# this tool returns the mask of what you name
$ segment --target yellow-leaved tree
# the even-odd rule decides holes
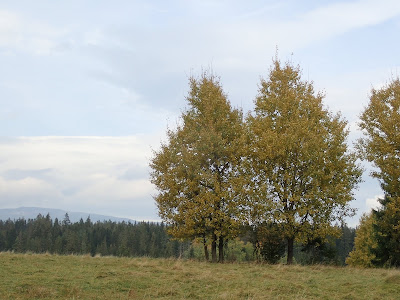
[[[187,97],[188,109],[182,113],[181,124],[174,130],[167,130],[168,141],[161,145],[161,149],[155,152],[150,164],[151,170],[151,182],[158,188],[158,193],[155,198],[161,218],[166,222],[170,234],[177,238],[187,239],[202,238],[206,260],[208,258],[208,244],[211,244],[212,261],[217,262],[217,243],[220,263],[224,258],[223,248],[226,240],[237,235],[239,226],[242,222],[242,210],[244,206],[239,195],[240,184],[239,168],[243,155],[243,119],[241,110],[232,108],[217,77],[204,72],[200,78],[190,77],[190,90]]]
[[[287,242],[287,264],[293,263],[293,246],[295,240],[303,241],[336,233],[332,225],[335,221],[342,222],[344,217],[354,215],[349,203],[353,198],[353,190],[359,183],[362,171],[356,163],[356,156],[348,151],[346,140],[348,135],[347,122],[339,115],[333,115],[323,107],[323,94],[314,92],[313,84],[302,80],[300,68],[293,66],[289,63],[283,64],[276,57],[268,77],[261,80],[258,96],[255,101],[255,113],[247,116],[249,172],[250,183],[247,188],[251,201],[253,222],[273,221],[279,225]]]
[[[375,265],[382,266],[400,266],[400,79],[396,78],[380,89],[372,89],[370,101],[360,117],[361,121],[359,125],[364,133],[364,137],[359,140],[359,149],[362,157],[372,163],[376,167],[376,171],[372,172],[372,176],[378,179],[386,196],[379,200],[382,206],[373,212],[376,224],[375,227],[375,237],[377,240],[377,246],[373,251],[376,256],[374,260]]]
[[[377,247],[377,240],[376,240],[373,227],[376,222],[375,221],[373,213],[363,214],[360,220],[360,224],[356,230],[356,236],[354,242],[354,248],[349,254],[346,260],[346,264],[353,266],[362,267],[374,267],[373,262],[376,256],[373,252]]]

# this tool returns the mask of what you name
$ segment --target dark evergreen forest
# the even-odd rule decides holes
[[[39,215],[34,219],[24,219],[0,221],[0,251],[11,251],[19,253],[31,252],[36,253],[47,253],[66,255],[70,254],[89,255],[93,256],[98,255],[126,256],[131,257],[139,256],[158,257],[182,257],[203,260],[202,244],[188,241],[179,241],[171,237],[167,232],[166,227],[163,223],[141,222],[130,223],[105,221],[93,223],[89,218],[72,224],[67,214],[63,220],[51,219],[50,215],[45,216]],[[353,248],[354,242],[355,230],[346,226],[341,227],[342,234],[340,238],[330,238],[326,241],[313,240],[303,244],[298,243],[295,248],[295,259],[298,263],[305,264],[322,263],[340,265],[344,265],[345,259]],[[227,243],[225,254],[227,261],[240,261],[263,260],[275,264],[286,253],[277,251],[277,247],[282,249],[281,245],[277,246],[271,238],[263,241],[263,249],[257,253],[255,245],[261,243],[252,230],[246,229],[240,237]],[[271,254],[278,254],[278,259],[271,259]]]
[[[103,255],[126,256],[176,257],[179,257],[182,253],[186,244],[170,238],[167,234],[163,223],[140,222],[134,223],[118,223],[109,221],[92,223],[89,217],[86,221],[81,219],[80,222],[71,223],[67,214],[63,221],[59,221],[57,218],[53,221],[49,215],[46,216],[38,215],[36,219],[24,219],[0,221],[0,251],[13,251],[21,253],[27,252],[42,253],[47,252],[57,254],[89,254],[93,256],[97,254]]]

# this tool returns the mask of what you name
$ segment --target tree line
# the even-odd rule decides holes
[[[287,264],[293,263],[297,245],[315,246],[322,247],[332,237],[339,237],[341,233],[339,224],[355,214],[355,209],[349,205],[354,198],[354,192],[361,180],[363,170],[357,160],[364,159],[374,163],[378,170],[371,175],[379,179],[386,198],[381,200],[382,208],[373,212],[374,220],[372,228],[375,243],[379,245],[375,249],[365,248],[376,256],[372,261],[378,265],[400,265],[399,221],[400,217],[400,81],[395,78],[391,83],[379,90],[372,89],[370,103],[361,116],[359,125],[365,135],[357,143],[355,151],[349,147],[347,140],[349,134],[348,123],[339,113],[333,114],[323,105],[324,93],[315,91],[313,83],[302,79],[301,68],[289,62],[281,63],[276,56],[268,75],[260,81],[258,93],[254,101],[255,109],[244,115],[241,109],[232,107],[218,77],[211,72],[204,72],[198,77],[189,77],[189,90],[186,100],[187,105],[176,127],[167,130],[167,138],[154,153],[150,162],[152,182],[159,192],[154,196],[161,219],[166,223],[168,232],[174,237],[187,240],[194,240],[202,244],[205,259],[214,262],[223,262],[225,245],[241,234],[240,228],[247,228],[257,235],[255,247],[273,262],[285,255]]]
[[[21,253],[27,252],[42,253],[47,252],[57,254],[77,254],[127,256],[175,257],[179,257],[187,247],[188,243],[181,242],[174,240],[167,234],[163,223],[140,222],[130,223],[123,222],[119,223],[108,221],[94,223],[88,218],[85,222],[82,218],[79,222],[71,223],[67,214],[61,222],[57,218],[53,221],[50,217],[50,215],[44,216],[38,214],[37,218],[27,220],[23,219],[2,221],[0,219],[0,251],[13,251]]]
[[[37,253],[49,253],[63,255],[73,254],[78,255],[91,255],[136,257],[140,256],[173,258],[183,258],[201,260],[205,259],[201,241],[180,241],[175,239],[167,233],[167,227],[162,223],[140,222],[131,223],[106,221],[93,223],[90,218],[73,223],[69,221],[68,215],[60,222],[56,217],[53,221],[49,215],[43,216],[39,214],[35,219],[0,220],[0,251],[12,251],[18,253],[32,252]],[[342,234],[340,238],[329,237],[325,243],[320,240],[309,241],[305,244],[296,243],[294,247],[294,258],[297,263],[305,264],[322,263],[340,265],[344,265],[346,258],[353,247],[355,230],[342,224],[339,229]],[[276,263],[281,259],[280,254],[276,255],[278,247],[282,251],[283,240],[280,240],[277,247],[274,240],[269,235],[267,240],[260,239],[268,237],[248,228],[241,228],[239,236],[224,245],[224,259],[233,262],[254,261]]]

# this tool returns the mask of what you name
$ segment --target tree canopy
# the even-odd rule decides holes
[[[360,224],[356,231],[356,235],[354,243],[354,249],[350,253],[346,261],[347,265],[362,267],[373,267],[373,262],[376,257],[372,251],[377,248],[377,242],[374,233],[374,224],[376,224],[373,213],[369,214],[363,214],[360,220]]]
[[[373,164],[377,169],[371,175],[379,180],[386,195],[390,197],[400,197],[400,79],[397,78],[385,86],[380,89],[372,89],[369,103],[361,115],[359,126],[364,131],[364,137],[359,140],[359,149],[362,157]]]
[[[317,240],[323,243],[325,237],[337,233],[339,227],[333,225],[335,221],[342,223],[346,216],[353,216],[354,210],[348,205],[353,198],[353,190],[359,183],[362,171],[356,163],[357,156],[348,150],[346,141],[348,134],[347,123],[339,114],[333,115],[322,104],[323,94],[314,92],[313,84],[301,79],[301,70],[289,63],[283,64],[276,58],[267,79],[262,79],[253,114],[248,114],[244,123],[241,110],[232,108],[217,77],[204,72],[199,78],[190,77],[190,90],[187,97],[188,109],[182,113],[181,122],[176,129],[167,131],[167,142],[161,145],[161,149],[155,152],[150,164],[152,169],[151,180],[159,190],[155,198],[160,215],[169,228],[169,232],[177,238],[202,240],[206,258],[208,258],[208,244],[211,244],[212,260],[216,260],[218,242],[219,261],[223,260],[224,243],[238,234],[240,225],[265,226],[269,234],[276,235],[277,247],[270,251],[275,262],[279,256],[282,239],[287,240],[287,264],[292,263],[294,240],[306,243]]]
[[[323,107],[322,101],[324,96],[322,93],[315,93],[312,83],[302,80],[300,68],[293,66],[289,63],[283,64],[275,59],[268,77],[261,80],[258,96],[255,101],[255,113],[248,116],[247,121],[249,148],[248,156],[253,174],[251,178],[252,206],[256,207],[254,216],[258,221],[273,220],[281,226],[288,245],[288,264],[292,263],[294,239],[302,240],[325,236],[333,231],[333,221],[343,221],[344,217],[353,215],[353,211],[348,204],[353,198],[353,190],[360,180],[361,170],[356,164],[356,156],[348,151],[346,140],[348,135],[347,122],[339,115],[333,115]]]
[[[378,179],[385,194],[384,198],[379,200],[382,206],[373,212],[375,221],[374,232],[377,246],[372,250],[376,257],[373,261],[376,265],[400,266],[400,79],[398,78],[393,80],[383,87],[379,89],[372,89],[369,103],[361,115],[359,127],[364,131],[364,137],[359,140],[358,146],[360,151],[361,157],[373,163],[377,170],[372,172],[372,176]]]
[[[211,239],[212,260],[216,261],[216,249],[218,241],[219,261],[223,261],[223,251],[225,239],[236,236],[240,225],[242,204],[238,192],[238,169],[242,158],[243,148],[243,134],[242,111],[232,108],[216,76],[204,72],[200,78],[191,77],[189,81],[190,89],[187,99],[188,109],[181,115],[181,123],[176,130],[167,130],[168,142],[162,145],[160,150],[155,152],[150,165],[152,169],[151,180],[159,192],[155,199],[159,210],[159,214],[169,227],[169,233],[178,238],[199,238],[203,240],[206,257],[208,257],[207,244]]]

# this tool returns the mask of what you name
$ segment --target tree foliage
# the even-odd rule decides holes
[[[386,195],[390,197],[400,197],[400,79],[397,79],[380,89],[372,89],[369,103],[361,115],[359,126],[364,132],[364,137],[359,140],[359,149],[362,157],[372,163],[378,169],[371,174],[379,180]]]
[[[347,257],[354,247],[355,228],[350,228],[345,224],[341,224],[341,226],[337,226],[336,230],[340,232],[340,237],[329,235],[325,238],[317,237],[312,239],[308,239],[307,241],[297,245],[295,248],[295,258],[297,263],[309,265],[310,264],[318,264],[339,265],[344,266]]]
[[[380,89],[372,89],[369,103],[361,115],[359,127],[364,131],[364,137],[360,139],[358,146],[362,157],[372,163],[377,168],[371,175],[378,179],[385,194],[385,198],[379,201],[383,206],[374,213],[376,221],[375,229],[375,233],[378,244],[375,251],[376,257],[374,261],[378,265],[400,265],[400,158],[400,80],[398,77]]]
[[[294,239],[303,240],[315,237],[324,237],[335,230],[331,225],[335,220],[342,221],[345,216],[351,216],[353,212],[348,203],[353,199],[352,190],[360,181],[361,171],[356,164],[356,156],[348,151],[346,141],[348,135],[347,124],[339,115],[333,115],[322,106],[324,94],[314,92],[313,84],[302,80],[299,67],[294,67],[289,63],[281,64],[276,58],[267,79],[262,79],[255,103],[255,114],[247,117],[249,140],[249,161],[251,173],[251,181],[248,190],[251,195],[253,211],[253,218],[263,221],[272,220],[280,225],[288,245],[288,263],[292,263]]]
[[[390,197],[388,196],[381,200],[380,198],[381,208],[372,212],[375,220],[374,231],[374,237],[377,243],[376,247],[371,250],[375,255],[373,261],[376,266],[400,267],[400,197]]]
[[[169,225],[169,232],[177,238],[202,238],[207,258],[207,245],[211,239],[212,259],[216,261],[216,249],[218,241],[219,261],[223,260],[223,248],[227,238],[231,238],[237,235],[242,215],[240,211],[243,206],[240,199],[238,189],[240,179],[238,173],[243,151],[243,128],[241,111],[232,108],[224,93],[217,77],[204,72],[200,78],[190,78],[190,90],[186,99],[189,107],[181,116],[182,124],[175,130],[167,130],[168,142],[162,145],[160,150],[155,152],[150,164],[152,169],[151,180],[159,192],[155,197],[160,217]]]
[[[28,220],[20,219],[14,221],[10,220],[4,221],[0,220],[0,251],[13,251],[21,253],[27,252],[42,253],[47,252],[57,254],[79,254],[125,256],[177,257],[181,256],[185,249],[189,247],[191,243],[182,243],[173,239],[167,234],[164,224],[143,222],[133,223],[118,223],[109,221],[92,223],[90,219],[74,223],[68,222],[69,218],[65,218],[60,223],[57,218],[53,221],[48,214],[46,217],[38,214],[37,218]]]
[[[281,258],[285,253],[286,244],[284,238],[283,233],[279,225],[275,223],[271,222],[264,222],[253,227],[253,232],[252,241],[256,256],[258,261],[262,259],[267,262],[271,264],[275,264],[279,262]]]
[[[350,253],[346,260],[346,264],[353,266],[364,267],[373,267],[373,262],[376,256],[373,252],[377,246],[377,242],[375,237],[374,228],[374,224],[376,224],[373,213],[369,214],[363,214],[360,219],[360,223],[356,230],[356,235],[354,243],[354,249]]]
[[[349,227],[344,223],[340,226],[341,232],[341,236],[335,240],[337,254],[337,258],[338,264],[343,265],[347,264],[346,263],[346,259],[351,251],[353,250],[354,246],[354,242],[356,233],[356,229],[354,228]]]
[[[301,263],[310,264],[339,264],[338,260],[337,262],[338,256],[336,246],[332,237],[324,238],[326,237],[317,237],[307,241],[302,247],[301,251],[305,253],[302,258],[303,262]]]

